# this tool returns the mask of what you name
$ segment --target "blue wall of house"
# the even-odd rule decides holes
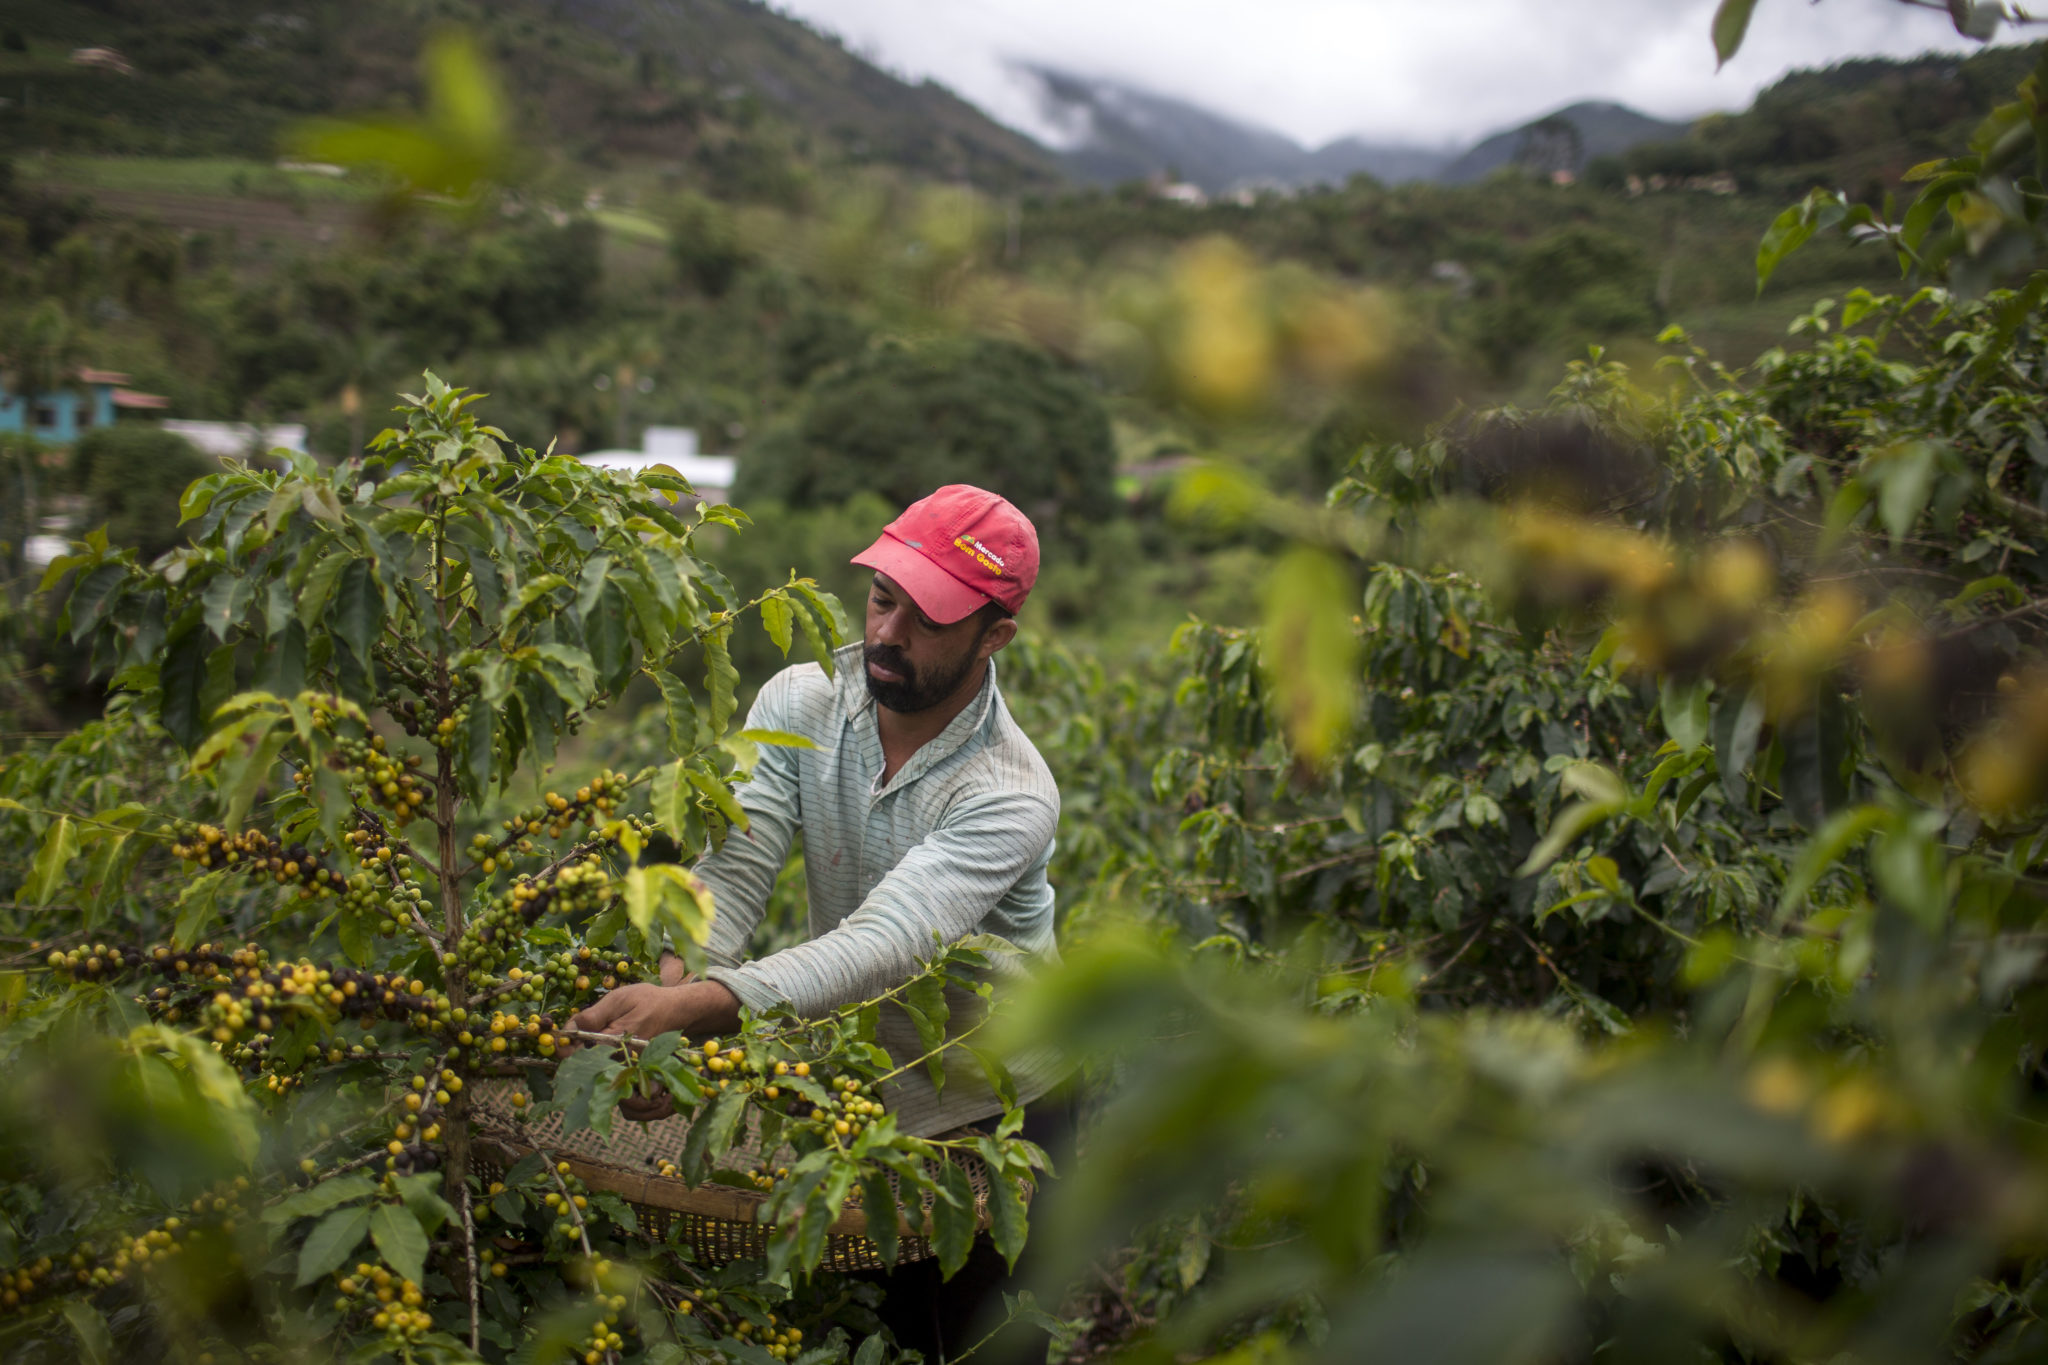
[[[94,426],[111,425],[116,417],[112,384],[94,384],[82,389],[74,385],[37,395],[36,405],[50,421],[32,421],[25,398],[0,385],[0,433],[17,434],[27,431],[43,444],[64,444],[74,441],[85,431]]]

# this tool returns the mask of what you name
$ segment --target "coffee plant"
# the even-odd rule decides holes
[[[1219,470],[1186,488],[1208,515],[1257,518],[1289,538],[1259,630],[1188,623],[1159,675],[1113,680],[1052,648],[1025,653],[1024,717],[1087,824],[1057,870],[1090,937],[1024,1021],[1019,1045],[1065,1039],[1117,1086],[1039,1229],[1067,1263],[1107,1266],[1084,1310],[1135,1359],[1864,1361],[2033,1359],[2041,1350],[2043,1210],[2043,855],[2048,849],[2041,523],[2048,493],[2039,411],[2048,324],[2017,290],[1966,300],[1932,286],[1904,296],[1821,301],[1746,371],[1718,367],[1673,333],[1659,391],[1599,355],[1574,365],[1541,409],[1473,413],[1412,444],[1367,444],[1320,509],[1269,498]]]
[[[731,1037],[630,1039],[575,1032],[571,1017],[608,989],[657,976],[664,942],[698,970],[715,906],[687,865],[747,822],[735,795],[763,746],[808,743],[792,735],[737,728],[732,634],[750,615],[785,655],[800,633],[826,670],[849,630],[837,602],[802,578],[743,602],[700,549],[705,528],[745,525],[732,507],[689,504],[689,486],[661,467],[629,478],[514,445],[473,413],[478,397],[431,376],[364,456],[331,470],[301,455],[276,468],[236,465],[194,483],[181,502],[191,541],[147,565],[95,535],[51,567],[45,588],[69,587],[62,624],[121,689],[105,720],[1,773],[0,819],[34,851],[10,902],[0,1205],[0,1335],[10,1359],[168,1359],[631,1360],[882,1360],[872,1287],[818,1272],[833,1222],[854,1203],[884,1259],[896,1260],[900,1229],[929,1239],[947,1275],[964,1263],[979,1222],[957,1149],[987,1164],[992,1236],[1013,1260],[1025,1239],[1024,1190],[1041,1157],[1008,1120],[991,1136],[937,1142],[897,1131],[886,1087],[976,1030],[947,1031],[946,984],[976,988],[999,942],[939,951],[927,975],[822,1019],[750,1015]],[[484,1110],[610,1135],[621,1098],[662,1094],[693,1122],[647,1173],[756,1191],[769,1235],[762,1261],[704,1264],[681,1232],[651,1233],[627,1203],[546,1147],[490,1165],[476,1146]],[[546,773],[573,763],[585,726],[637,686],[659,705],[668,758],[551,789]],[[932,1055],[895,1061],[873,1039],[880,1009],[910,1010]]]

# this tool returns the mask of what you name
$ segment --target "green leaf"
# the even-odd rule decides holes
[[[368,560],[352,559],[343,571],[336,592],[332,616],[334,633],[347,645],[360,663],[367,669],[370,665],[372,647],[383,622],[385,605],[380,584]]]
[[[1752,692],[1725,697],[1716,710],[1713,739],[1716,765],[1725,791],[1738,806],[1747,804],[1748,799],[1747,771],[1754,761],[1765,716],[1762,698]]]
[[[97,1307],[83,1299],[67,1298],[61,1301],[60,1311],[78,1344],[80,1354],[79,1359],[89,1365],[106,1365],[113,1360],[114,1344],[109,1326]]]
[[[556,590],[570,586],[567,579],[558,574],[548,573],[535,578],[522,586],[512,609],[502,624],[502,628],[509,632],[514,622],[536,603]]]
[[[1320,549],[1298,547],[1288,552],[1273,570],[1265,587],[1260,656],[1276,715],[1299,759],[1318,768],[1338,750],[1356,712],[1359,641],[1351,620],[1358,594],[1356,585],[1336,557]]]
[[[459,1219],[455,1209],[440,1196],[441,1177],[436,1174],[420,1173],[395,1177],[402,1199],[417,1219],[423,1231],[430,1239],[438,1229]]]
[[[70,863],[79,851],[78,831],[69,816],[59,816],[46,831],[33,861],[28,878],[22,885],[20,898],[31,905],[48,905],[64,882],[64,875]]]
[[[686,1138],[680,1164],[687,1179],[700,1180],[708,1162],[724,1154],[733,1144],[740,1122],[747,1111],[747,1098],[741,1090],[735,1089],[717,1093],[702,1116],[692,1124]]]
[[[387,1203],[376,1206],[369,1219],[370,1235],[386,1263],[403,1278],[420,1285],[424,1280],[424,1262],[429,1246],[428,1236],[412,1210],[404,1205]]]
[[[1712,21],[1712,38],[1717,57],[1717,69],[1737,54],[1744,40],[1756,0],[1722,0]]]
[[[1596,824],[1623,809],[1624,802],[1587,800],[1574,802],[1557,813],[1544,837],[1537,843],[1517,870],[1516,876],[1529,876],[1541,871],[1551,863],[1584,832]]]
[[[470,791],[479,800],[486,798],[494,768],[494,744],[497,715],[493,707],[475,700],[471,705],[468,718],[463,727],[463,775]]]
[[[832,646],[828,633],[830,629],[829,619],[821,609],[814,608],[795,612],[795,619],[812,651],[815,660],[828,678],[833,677],[835,665]],[[826,624],[821,628],[821,621]]]
[[[224,641],[233,625],[240,619],[246,609],[252,590],[252,580],[247,574],[231,569],[223,569],[207,586],[202,596],[202,621],[216,638]]]
[[[932,1203],[933,1245],[939,1261],[942,1279],[949,1279],[966,1263],[977,1229],[975,1202],[970,1183],[964,1170],[950,1160],[941,1163],[936,1196]]]
[[[346,1175],[327,1180],[291,1194],[262,1213],[261,1220],[268,1225],[280,1226],[300,1218],[319,1216],[345,1204],[368,1198],[377,1192],[378,1184],[366,1176]]]
[[[698,746],[698,714],[695,702],[685,682],[665,671],[651,671],[649,675],[654,679],[662,694],[667,724],[669,753],[679,755],[688,753]]]
[[[988,1206],[991,1217],[992,1240],[1012,1270],[1027,1240],[1028,1218],[1023,1189],[1025,1175],[1021,1172],[989,1166],[989,1183]],[[1207,1241],[1204,1237],[1203,1245],[1206,1250]]]
[[[710,737],[713,741],[723,736],[736,708],[735,691],[738,680],[738,672],[731,659],[729,645],[731,626],[727,623],[707,632],[703,640],[706,664],[706,685],[710,700]]]
[[[885,1266],[894,1266],[900,1253],[900,1213],[897,1196],[885,1170],[877,1166],[869,1166],[862,1171],[860,1179],[868,1237]]]
[[[179,894],[172,939],[174,947],[182,950],[190,948],[204,937],[207,925],[211,922],[219,897],[229,873],[225,868],[201,875],[187,884]]]
[[[783,656],[787,656],[792,644],[795,610],[785,598],[778,596],[769,596],[763,599],[760,609],[763,626],[770,638],[777,646]]]
[[[685,939],[701,947],[707,943],[715,911],[711,889],[686,868],[669,862],[632,867],[625,876],[624,897],[628,919],[643,936],[651,939],[657,929],[666,929],[678,943]]]
[[[1847,199],[1839,192],[1814,189],[1799,203],[1789,207],[1778,215],[1760,242],[1756,261],[1757,287],[1760,294],[1771,275],[1786,257],[1812,237],[1815,231],[1838,224],[1848,211]]]
[[[653,782],[652,796],[655,816],[663,829],[683,847],[688,848],[689,816],[693,806],[689,798],[690,788],[687,777],[687,760],[679,759],[658,772]]]
[[[313,1230],[300,1250],[296,1283],[302,1288],[329,1274],[346,1262],[370,1229],[371,1209],[366,1206],[357,1206],[330,1213]]]
[[[725,782],[715,774],[691,765],[684,770],[687,779],[735,829],[745,830],[748,826],[748,817]]]
[[[597,607],[613,562],[611,556],[599,553],[587,561],[579,580],[575,607],[577,619],[587,623],[592,613]]]
[[[807,736],[781,730],[748,728],[737,732],[737,738],[759,745],[815,750],[819,746]]]
[[[1938,448],[1929,441],[1913,441],[1895,449],[1880,463],[1879,517],[1889,533],[1894,550],[1910,534],[1932,491],[1938,463]]]
[[[1711,681],[1703,678],[1684,682],[1667,677],[1661,686],[1661,710],[1666,731],[1685,753],[1695,752],[1705,741],[1709,730]]]
[[[297,608],[301,624],[310,630],[318,624],[326,610],[327,604],[344,570],[355,560],[346,551],[336,550],[329,553],[314,565],[299,592]]]
[[[945,1041],[950,1009],[945,994],[945,978],[941,972],[927,971],[909,982],[901,996],[901,1003],[915,1025],[922,1049],[929,1055],[925,1060],[935,1093],[942,1089],[945,1079],[944,1056],[939,1050]]]
[[[606,689],[616,695],[623,690],[633,671],[633,645],[627,617],[629,606],[617,588],[609,584],[601,584],[597,610],[583,620],[585,641],[598,679]]]
[[[1822,826],[1802,851],[1785,883],[1777,906],[1777,921],[1781,924],[1791,916],[1829,867],[1838,862],[1849,849],[1872,831],[1892,823],[1892,813],[1881,806],[1868,804],[1839,811]]]
[[[1802,714],[1778,722],[1777,739],[1785,754],[1781,782],[1787,807],[1806,829],[1817,829],[1847,798],[1847,783],[1844,771],[1848,756],[1849,740],[1847,711],[1839,695],[1825,685]]]
[[[202,630],[194,627],[169,645],[159,670],[160,719],[166,731],[183,747],[190,751],[205,735],[205,721],[200,702],[208,679],[206,637]]]

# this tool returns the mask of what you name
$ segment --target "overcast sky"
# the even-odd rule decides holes
[[[1060,134],[1040,116],[1032,89],[1013,69],[1017,59],[1047,63],[1176,96],[1315,145],[1345,135],[1434,146],[1465,142],[1583,98],[1612,99],[1664,117],[1744,107],[1755,92],[1788,69],[1859,55],[1906,55],[1933,49],[1966,50],[1944,13],[1885,0],[1760,0],[1743,52],[1717,75],[1709,33],[1716,0],[774,0],[901,76],[936,78],[1001,120],[1053,142]]]

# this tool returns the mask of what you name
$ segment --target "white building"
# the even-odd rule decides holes
[[[308,428],[303,424],[276,424],[260,427],[249,423],[175,419],[165,419],[160,424],[163,429],[182,436],[203,453],[218,457],[249,458],[282,448],[298,453],[306,453]]]
[[[579,457],[584,463],[599,467],[636,472],[658,464],[673,468],[687,480],[703,499],[719,503],[728,496],[737,469],[734,457],[706,455],[699,453],[696,429],[680,427],[649,427],[644,431],[642,450],[611,449],[586,452]]]

